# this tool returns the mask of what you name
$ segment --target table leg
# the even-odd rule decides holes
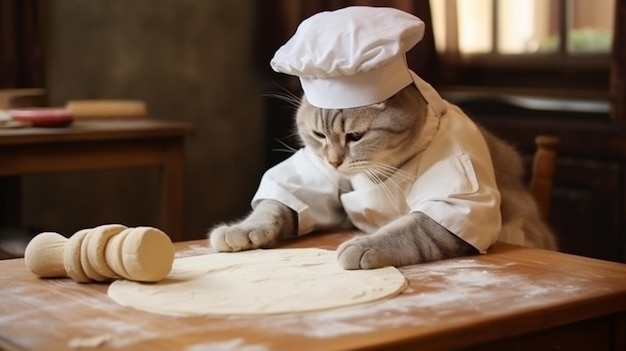
[[[161,201],[162,205],[161,209],[163,230],[169,235],[172,241],[183,241],[183,215],[184,187],[184,150],[183,139],[172,139],[166,143],[165,158],[162,173],[162,197]]]
[[[0,178],[0,228],[12,227],[16,228],[22,226],[22,210],[21,187],[21,178],[18,176],[4,176]]]
[[[622,312],[615,315],[615,321],[614,334],[615,338],[614,343],[615,350],[622,350],[626,349],[626,312]]]

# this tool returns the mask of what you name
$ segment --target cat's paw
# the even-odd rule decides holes
[[[372,269],[384,267],[392,265],[392,260],[379,249],[381,248],[376,248],[371,238],[363,237],[365,238],[354,238],[341,244],[336,251],[339,265],[343,268],[348,270],[363,269]]]
[[[213,229],[209,235],[211,245],[215,250],[220,251],[232,252],[262,248],[268,247],[275,243],[278,233],[276,228],[270,225],[248,224],[241,223],[233,225],[223,225]]]

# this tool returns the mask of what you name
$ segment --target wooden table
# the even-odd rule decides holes
[[[380,302],[348,308],[307,314],[236,318],[170,317],[139,311],[116,304],[106,296],[107,284],[79,284],[67,279],[39,280],[26,270],[23,259],[0,261],[0,349],[17,350],[65,350],[72,338],[111,337],[98,350],[342,350],[346,349],[437,350],[463,349],[476,350],[626,350],[626,265],[541,250],[498,244],[488,254],[400,268],[409,281],[409,288],[399,296]],[[285,247],[309,247],[334,248],[340,242],[359,233],[345,232],[310,236],[290,243]],[[178,257],[209,253],[207,242],[203,240],[176,243]]]
[[[156,120],[144,118],[129,120],[107,120],[77,121],[67,128],[34,128],[0,129],[0,225],[19,225],[21,218],[19,211],[19,193],[16,193],[16,181],[20,175],[59,172],[90,171],[136,167],[159,167],[162,173],[161,228],[175,240],[182,240],[184,165],[184,137],[192,133],[192,127],[186,123]]]

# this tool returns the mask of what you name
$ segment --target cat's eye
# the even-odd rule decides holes
[[[324,139],[327,137],[324,134],[318,131],[314,131],[312,132],[317,138]]]
[[[353,142],[359,141],[364,135],[364,133],[354,132],[352,133],[347,133],[346,136],[346,141]]]

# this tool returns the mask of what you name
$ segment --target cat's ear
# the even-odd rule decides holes
[[[386,108],[387,102],[388,101],[383,101],[378,103],[377,103],[367,106],[369,107],[380,110],[384,110]]]

